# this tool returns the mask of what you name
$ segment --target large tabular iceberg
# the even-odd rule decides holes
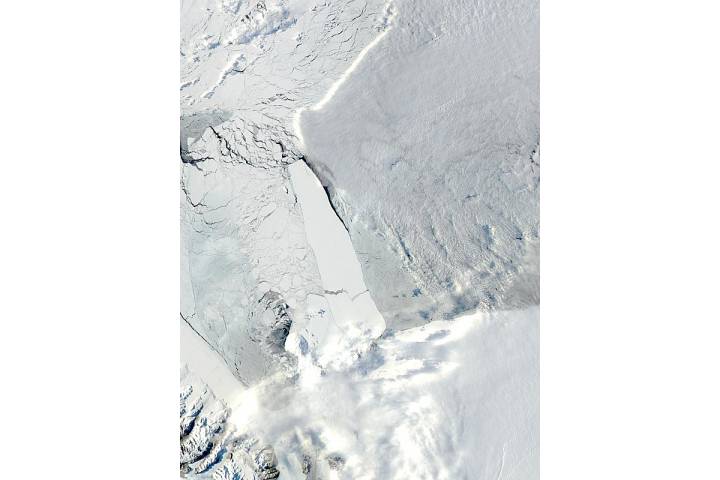
[[[181,325],[182,329],[181,476],[217,479],[431,479],[538,478],[537,361],[539,132],[538,127],[538,6],[535,1],[285,0],[182,0],[181,5]]]

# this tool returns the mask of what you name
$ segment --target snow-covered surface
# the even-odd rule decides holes
[[[324,290],[324,296],[315,300],[316,307],[295,322],[286,342],[285,349],[301,357],[308,348],[312,350],[320,367],[333,363],[354,360],[354,355],[365,350],[371,341],[382,334],[386,326],[383,318],[374,303],[363,281],[362,271],[347,233],[329,205],[326,195],[320,183],[304,162],[295,162],[289,169],[294,190],[302,209],[307,238],[315,256]]]
[[[453,0],[447,2],[392,0],[181,0],[181,401],[192,399],[199,410],[181,410],[182,475],[218,479],[530,479],[538,477],[537,370],[538,276],[537,2]],[[182,399],[189,390],[203,394]]]
[[[278,477],[277,459],[271,446],[260,444],[257,438],[238,431],[228,419],[230,412],[226,402],[217,398],[205,383],[203,377],[182,366],[180,372],[181,385],[180,398],[180,477],[212,478],[214,480],[239,480],[246,479],[269,480]]]
[[[272,413],[268,415],[263,411],[247,416],[240,414],[241,423],[273,445],[278,453],[280,471],[284,478],[305,478],[294,473],[302,453],[323,457],[338,455],[344,459],[344,468],[333,477],[323,463],[317,462],[323,478],[364,479],[529,479],[538,477],[537,308],[529,310],[491,314],[477,314],[451,321],[437,321],[380,339],[371,353],[350,368],[331,372],[312,384],[280,388],[276,386],[256,387],[257,395],[250,406],[239,405],[234,409],[252,411],[254,405],[262,405]]]
[[[182,315],[222,357],[244,384],[251,384],[273,372],[291,367],[292,358],[277,358],[266,339],[278,336],[270,312],[280,307],[292,318],[312,315],[325,294],[313,253],[308,245],[300,207],[293,192],[287,166],[303,158],[297,128],[298,112],[319,103],[371,41],[388,29],[394,11],[388,2],[352,0],[326,2],[271,0],[246,3],[241,1],[218,3],[214,0],[182,1],[181,6],[181,75],[182,243]]]
[[[448,321],[437,321],[380,338],[367,355],[349,367],[331,371],[322,376],[291,383],[283,380],[269,379],[244,392],[230,407],[229,422],[241,434],[253,435],[262,444],[272,445],[277,456],[280,478],[397,479],[538,479],[538,309],[534,307],[526,310],[475,314]],[[319,476],[307,477],[302,472],[306,456]],[[328,459],[342,458],[341,470],[331,469]]]
[[[382,48],[373,48],[322,109],[304,111],[300,121],[306,158],[329,190],[332,201],[350,231],[355,250],[362,256],[366,283],[388,324],[401,326],[432,318],[449,318],[477,308],[521,308],[539,303],[539,275],[538,190],[539,184],[538,5],[536,0],[489,2],[473,0],[430,1],[396,0],[394,25],[382,39]]]
[[[181,363],[201,379],[218,398],[227,404],[232,405],[237,401],[237,397],[246,389],[231,372],[223,360],[192,328],[186,321],[180,318],[180,351]]]

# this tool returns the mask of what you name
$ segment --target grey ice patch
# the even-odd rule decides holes
[[[397,0],[397,24],[409,28],[394,28],[382,39],[382,47],[372,50],[324,108],[303,113],[301,126],[306,147],[306,160],[327,188],[332,205],[347,227],[363,269],[364,280],[389,327],[401,329],[436,319],[450,318],[469,311],[521,308],[539,303],[539,154],[538,5],[536,0],[502,3],[502,15],[485,15],[483,3],[458,0],[419,3],[408,0]],[[407,295],[419,288],[423,295]]]
[[[344,467],[346,460],[340,455],[336,454],[332,454],[327,457],[327,461],[330,469],[338,471]]]
[[[218,109],[209,111],[199,112],[181,116],[180,121],[180,144],[181,150],[188,151],[188,138],[199,139],[208,128],[217,126],[229,120],[233,116],[231,112]]]

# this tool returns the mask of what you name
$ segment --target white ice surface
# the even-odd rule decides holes
[[[502,53],[517,46],[506,37],[534,13],[510,2],[418,2],[270,0],[259,2],[184,0],[182,4],[182,101],[186,156],[183,160],[183,313],[213,348],[188,329],[183,332],[183,359],[231,410],[234,427],[275,448],[282,479],[523,479],[538,479],[537,308],[478,314],[430,323],[369,341],[383,330],[371,296],[363,292],[365,280],[391,303],[395,292],[410,296],[415,283],[397,276],[381,282],[409,244],[408,259],[422,259],[413,244],[423,245],[432,235],[447,236],[463,250],[467,244],[441,222],[457,217],[441,189],[419,208],[414,202],[416,185],[462,185],[455,193],[486,227],[480,240],[514,262],[514,256],[503,253],[518,242],[497,242],[494,227],[475,204],[482,201],[493,207],[520,198],[514,182],[519,173],[535,167],[522,162],[535,137],[523,138],[520,154],[505,139],[505,127],[515,132],[515,120],[502,120],[513,97],[497,97],[494,84],[517,93],[513,74],[534,66]],[[266,314],[256,306],[268,291],[278,292],[293,310],[293,326],[286,347],[298,355],[296,379],[276,375],[253,339],[257,319]],[[484,167],[502,173],[502,189],[466,173],[477,173],[477,161],[457,176],[445,145],[459,123],[468,131],[479,126],[511,161]],[[333,167],[321,173],[333,178],[337,207],[353,229],[373,235],[372,215],[356,216],[381,206],[394,225],[382,241],[366,242],[373,250],[353,252],[340,222],[303,161],[304,153]],[[483,94],[498,105],[465,102],[474,95],[471,55],[481,56]],[[364,160],[385,149],[371,143],[379,138],[393,155],[376,158],[392,172],[357,174]],[[427,269],[410,270],[410,279],[446,269],[461,272],[428,249]],[[491,284],[466,282],[460,304],[473,306],[472,297],[486,295]],[[476,133],[453,143],[455,149],[470,149],[478,138],[485,147],[489,139]],[[441,228],[415,236],[404,231],[426,226],[431,216]],[[300,472],[303,455],[313,460],[311,477]],[[245,376],[252,387],[243,388],[224,365]],[[502,121],[503,129],[474,117],[484,113]],[[430,159],[429,168],[412,168],[408,160]],[[327,456],[342,458],[345,466],[331,470]],[[367,271],[365,279],[355,273],[359,254]],[[429,103],[436,107],[428,118],[415,112]],[[492,48],[476,34],[479,25],[496,46]],[[475,224],[462,221],[452,227],[475,232]],[[499,279],[516,273],[498,265]],[[534,134],[533,125],[517,124],[520,131]],[[401,188],[384,188],[387,178],[400,183]],[[405,296],[386,309],[405,308]],[[416,94],[436,84],[433,96]],[[424,121],[430,117],[442,120],[441,128]],[[443,304],[444,311],[458,311],[453,302]],[[535,219],[534,212],[519,206],[518,211]],[[526,37],[531,39],[535,23],[529,21]],[[466,191],[463,179],[480,191]],[[461,89],[444,89],[450,80]],[[358,193],[372,192],[362,203]],[[311,347],[304,353],[301,338]]]
[[[309,385],[299,382],[293,386],[266,383],[253,387],[234,408],[230,419],[238,428],[250,431],[275,447],[282,479],[306,479],[299,471],[303,453],[318,458],[318,470],[322,479],[443,480],[526,480],[538,478],[538,347],[537,343],[538,309],[534,307],[529,310],[470,315],[451,321],[436,321],[380,339],[374,349],[357,363],[343,370],[329,372]],[[330,470],[323,458],[334,453],[345,459],[345,467],[339,471]]]
[[[298,110],[314,106],[339,86],[376,38],[389,28],[393,12],[386,0],[336,0],[318,3],[312,0],[266,0],[255,2],[203,0],[181,1],[181,80],[182,238],[182,313],[195,330],[206,339],[244,383],[250,384],[282,367],[266,349],[273,325],[266,321],[272,308],[267,306],[268,295],[287,305],[293,319],[301,320],[308,311],[312,321],[328,309],[316,263],[307,241],[299,206],[293,197],[287,166],[303,158],[295,125]]]
[[[350,231],[353,244],[361,258],[366,283],[387,324],[398,329],[432,319],[450,318],[479,309],[515,309],[537,304],[539,300],[539,57],[538,0],[444,0],[393,0],[392,24],[363,53],[362,61],[353,64],[318,105],[303,111],[296,124],[302,131],[304,158],[330,192],[331,201]]]
[[[288,168],[294,190],[302,210],[307,239],[314,253],[325,293],[324,298],[330,311],[324,315],[311,314],[300,318],[294,323],[285,348],[299,356],[303,354],[299,346],[299,336],[303,336],[314,352],[320,365],[346,360],[355,352],[364,350],[369,343],[384,331],[385,323],[368,292],[363,280],[363,274],[347,232],[331,208],[326,195],[319,181],[303,161],[297,161]]]
[[[279,460],[280,479],[307,479],[301,470],[303,456],[309,456],[319,477],[324,479],[451,480],[511,479],[524,480],[538,478],[538,356],[537,335],[538,309],[492,313],[478,313],[448,321],[437,321],[380,338],[361,356],[348,356],[348,332],[330,329],[329,317],[314,319],[293,331],[318,339],[317,350],[331,366],[322,373],[297,350],[299,381],[288,383],[284,378],[270,378],[251,388],[242,387],[217,354],[182,321],[182,360],[233,410],[229,422],[240,433],[246,433],[274,447]],[[300,161],[291,167],[292,183],[303,213],[309,243],[315,255],[324,287],[353,292],[364,291],[360,269],[345,230],[330,207],[320,183],[305,164]],[[346,304],[344,310],[324,299],[339,296],[349,299],[350,295],[342,292],[338,295],[315,296],[317,309],[327,308],[351,331],[358,329],[353,317],[364,318],[362,308]],[[326,457],[339,456],[346,462],[341,470],[332,470]],[[378,323],[383,319],[370,315]]]
[[[220,399],[227,405],[231,405],[237,402],[238,396],[245,388],[231,372],[223,360],[189,325],[186,321],[180,318],[180,351],[181,365],[186,365],[190,371],[199,377],[212,391],[216,397]]]

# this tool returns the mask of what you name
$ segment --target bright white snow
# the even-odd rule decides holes
[[[239,429],[251,432],[275,447],[282,479],[305,479],[300,470],[302,455],[319,456],[320,478],[404,480],[482,480],[486,479],[525,480],[538,477],[538,347],[537,343],[538,309],[527,310],[489,314],[474,314],[451,321],[436,321],[380,339],[370,353],[348,368],[332,371],[310,384],[299,382],[295,385],[270,381],[253,387],[240,403],[233,405],[230,420]],[[346,462],[341,471],[331,470],[323,458],[339,454]]]
[[[236,0],[183,0],[181,4],[182,204],[182,357],[199,385],[206,384],[231,412],[215,450],[223,459],[214,471],[212,465],[200,478],[232,479],[232,448],[246,449],[245,465],[255,472],[273,470],[258,467],[257,452],[276,453],[281,480],[538,479],[538,315],[536,286],[537,210],[536,2],[333,0],[263,0],[248,3]],[[479,306],[522,306],[515,310],[457,315]]]
[[[377,309],[363,281],[362,272],[346,230],[331,208],[321,184],[305,163],[300,161],[290,165],[289,170],[294,190],[301,206],[307,238],[314,253],[325,293],[322,299],[316,297],[314,308],[311,304],[307,313],[296,321],[286,343],[286,349],[300,356],[304,355],[300,337],[311,344],[307,346],[316,356],[318,364],[324,366],[333,363],[354,360],[354,355],[364,350],[371,340],[381,335],[385,328],[384,319]]]

